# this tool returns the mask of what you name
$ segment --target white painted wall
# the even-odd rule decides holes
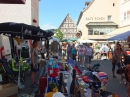
[[[124,27],[125,26],[130,25],[130,16],[129,14],[129,19],[127,16],[125,20],[124,17],[124,13],[126,12],[127,15],[127,11],[130,11],[130,0],[120,0],[120,27]]]
[[[39,6],[39,0],[26,0],[26,3],[24,4],[0,4],[0,23],[5,22],[10,22],[23,23],[31,25],[38,26],[39,24],[39,17],[38,13],[39,9],[38,10]],[[0,44],[0,48],[3,46],[7,48],[8,49],[10,49],[10,46],[8,44],[9,44],[9,40],[8,38],[6,42],[2,41],[1,41],[3,36],[0,36],[0,42],[1,40]],[[36,19],[37,21],[37,23],[33,23],[33,19]],[[8,45],[8,47],[6,46]]]
[[[99,35],[88,35],[88,28],[86,26],[87,23],[92,22],[107,22],[108,20],[108,15],[111,15],[112,17],[112,21],[116,23],[117,24],[119,24],[119,0],[92,0],[92,1],[89,6],[88,6],[83,10],[83,14],[81,18],[80,19],[79,24],[77,26],[78,30],[81,30],[82,32],[82,37],[80,38],[87,39],[87,38],[89,39],[93,38],[92,39],[96,38],[94,39],[99,39]],[[100,17],[104,18],[103,20],[99,20],[95,19],[96,17],[100,18]],[[100,38],[104,39],[105,38],[101,35],[100,34]],[[115,6],[113,6],[113,3],[115,3]],[[88,20],[88,19],[85,18],[92,18]]]
[[[0,4],[0,23],[3,22],[13,22],[22,23],[31,24],[31,0],[26,0],[26,4]]]

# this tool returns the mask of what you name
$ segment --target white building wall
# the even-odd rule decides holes
[[[0,4],[0,23],[5,22],[10,22],[23,23],[31,25],[38,26],[39,20],[38,21],[39,17],[38,13],[39,9],[38,11],[39,4],[38,6],[39,0],[26,0],[26,3],[24,4]],[[0,50],[3,45],[5,47],[3,48],[10,49],[9,42],[9,40],[5,41],[7,42],[2,41],[3,37],[3,36],[0,35]],[[33,23],[33,19],[37,20],[37,23]],[[8,47],[6,46],[7,44],[8,46]],[[5,37],[7,38],[6,35]]]
[[[92,0],[91,4],[85,8],[82,12],[83,12],[82,17],[81,17],[79,22],[77,28],[82,31],[82,37],[80,38],[87,39],[91,39],[95,38],[95,39],[99,38],[99,35],[88,35],[88,28],[86,26],[87,23],[92,22],[111,22],[109,21],[108,20],[108,16],[110,15],[112,16],[112,20],[111,21],[117,24],[119,24],[119,0]],[[100,35],[100,39],[102,37],[103,40],[104,36],[103,38],[102,35]],[[96,19],[98,18],[104,18],[102,19]],[[114,3],[114,7],[113,5]]]
[[[5,22],[9,22],[24,23],[32,25],[31,24],[31,0],[26,0],[26,3],[24,4],[0,4],[0,23]]]
[[[125,26],[130,25],[130,0],[120,0],[120,27],[124,27]],[[129,16],[127,13],[129,10]],[[126,16],[123,15],[126,14]]]
[[[37,23],[33,23],[32,21],[32,25],[37,26],[39,26],[39,0],[30,0],[32,1],[31,6],[32,4],[31,8],[32,14],[31,12],[32,16],[31,14],[32,18],[31,16],[32,20],[34,19],[37,20]]]

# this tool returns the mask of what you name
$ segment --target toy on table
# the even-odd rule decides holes
[[[97,75],[101,81],[101,88],[105,91],[106,91],[106,87],[108,79],[108,76],[106,72],[99,72],[95,75]]]
[[[49,87],[48,91],[53,92],[58,92],[58,83],[56,78],[49,77],[48,80],[48,89]]]

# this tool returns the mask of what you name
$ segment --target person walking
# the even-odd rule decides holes
[[[113,42],[110,47],[112,54],[113,56],[115,47],[115,42]]]
[[[77,51],[75,45],[76,44],[73,44],[72,49],[72,58],[75,62],[76,60]]]
[[[121,64],[120,63],[122,60],[122,56],[127,54],[124,52],[126,51],[124,51],[119,43],[116,44],[116,49],[114,51],[112,59],[112,70],[113,78],[116,78],[115,73],[115,69],[116,65],[117,65],[119,69]]]
[[[80,46],[80,42],[77,41],[75,45],[77,52]],[[77,55],[77,60],[79,63],[79,57]]]
[[[72,50],[72,47],[70,43],[68,43],[67,50],[67,59],[68,61],[71,56],[72,58],[72,52],[71,54]]]
[[[32,84],[32,88],[35,88],[37,86],[36,81],[36,74],[39,69],[39,65],[38,52],[37,48],[38,46],[38,41],[33,41],[31,52],[31,76]]]
[[[82,43],[81,43],[79,48],[78,51],[78,56],[80,60],[80,66],[84,67],[84,60],[85,52],[85,48],[84,48]]]
[[[41,55],[42,59],[45,59],[46,48],[44,44],[41,50]]]
[[[62,43],[62,57],[65,58],[67,54],[66,55],[67,45],[66,43]]]
[[[86,57],[87,69],[89,69],[90,71],[91,65],[91,60],[93,57],[94,51],[90,44],[88,44],[86,50]]]

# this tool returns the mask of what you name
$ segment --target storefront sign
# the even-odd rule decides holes
[[[86,20],[105,20],[105,17],[86,17]]]

